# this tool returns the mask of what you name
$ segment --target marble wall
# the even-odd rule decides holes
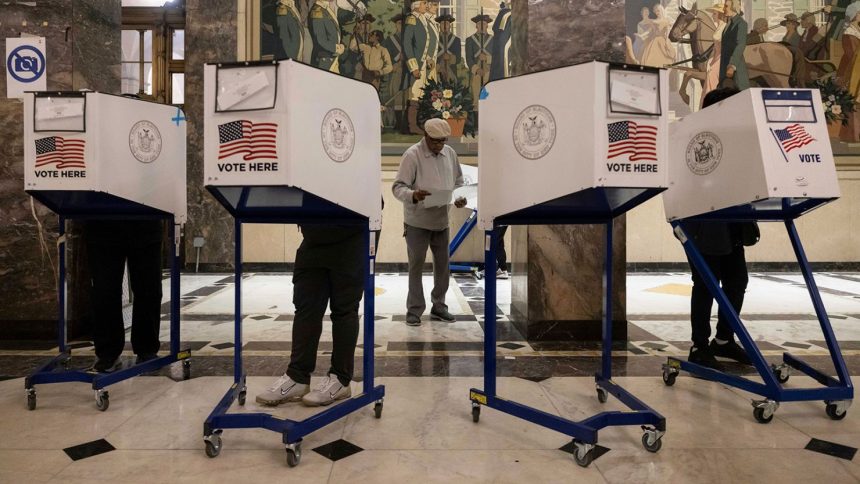
[[[23,104],[18,100],[6,100],[5,71],[0,78],[0,162],[0,296],[0,338],[11,336],[23,338],[50,337],[54,332],[54,321],[57,315],[56,268],[56,249],[57,217],[37,202],[32,203],[23,190],[23,142],[22,138]],[[120,86],[120,31],[121,17],[120,2],[108,0],[60,0],[49,2],[34,2],[36,6],[24,4],[3,5],[0,21],[0,51],[5,52],[5,39],[25,33],[47,38],[47,86],[49,90],[90,89],[117,93]],[[85,275],[81,273],[83,250],[78,250],[80,238],[77,229],[72,225],[68,266],[70,274],[70,314],[74,323],[85,310],[87,300],[79,296]]]
[[[205,237],[205,245],[201,251],[201,263],[211,268],[223,270],[232,267],[233,255],[233,219],[203,187],[203,67],[206,62],[235,61],[237,57],[237,2],[233,0],[186,0],[186,100],[185,109],[188,120],[187,134],[188,138],[187,146],[188,160],[187,170],[188,188],[188,223],[185,228],[185,237],[188,242],[199,236]],[[193,265],[196,255],[196,250],[191,243],[185,243],[186,260]]]

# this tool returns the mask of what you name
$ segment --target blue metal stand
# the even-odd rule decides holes
[[[364,237],[368,260],[364,291],[363,391],[361,395],[340,402],[307,419],[299,421],[278,418],[264,413],[228,413],[234,401],[244,406],[247,392],[246,381],[242,359],[242,315],[241,306],[242,268],[242,230],[243,218],[236,217],[235,222],[235,291],[234,382],[206,420],[204,424],[204,440],[207,456],[212,457],[219,455],[222,447],[221,433],[228,428],[261,428],[280,433],[287,452],[287,462],[290,467],[297,466],[301,458],[301,442],[305,436],[373,403],[376,419],[381,417],[385,387],[381,385],[374,387],[374,305],[375,297],[374,282],[376,249],[371,244],[371,232],[367,231]],[[291,223],[290,219],[255,219],[253,223]]]
[[[633,412],[602,412],[578,423],[496,396],[496,244],[498,221],[493,230],[486,231],[485,250],[485,270],[484,367],[484,390],[472,389],[470,393],[474,423],[479,421],[481,404],[567,435],[573,438],[576,448],[574,455],[576,462],[583,467],[588,466],[594,458],[593,451],[598,440],[598,431],[609,426],[640,425],[644,432],[641,442],[650,453],[659,451],[666,428],[665,418],[612,380],[611,356],[612,344],[612,261],[613,217],[601,220],[558,221],[557,223],[600,223],[605,226],[606,234],[605,238],[606,246],[604,274],[602,368],[595,376],[598,398],[601,403],[605,402],[610,393],[630,408]],[[528,223],[523,219],[517,223]]]
[[[95,393],[96,407],[102,411],[107,410],[109,403],[109,394],[105,387],[142,374],[152,372],[179,361],[183,362],[183,379],[190,379],[190,350],[180,350],[179,285],[180,281],[179,264],[179,247],[175,222],[172,216],[168,217],[161,216],[157,217],[169,221],[169,238],[173,243],[170,270],[170,354],[109,373],[100,373],[79,369],[69,369],[72,352],[67,343],[66,324],[66,308],[65,225],[67,218],[61,215],[59,219],[59,235],[58,252],[59,266],[58,289],[58,340],[59,354],[25,378],[25,387],[28,408],[33,411],[36,407],[36,394],[35,385],[42,384],[73,382],[90,383]]]
[[[476,225],[477,223],[477,211],[474,209],[470,215],[452,239],[449,245],[449,256],[453,257],[454,254],[462,244]],[[477,275],[479,271],[476,264],[457,264],[451,263],[449,266],[451,272],[469,272]]]
[[[762,379],[761,383],[739,376],[728,374],[675,358],[669,358],[663,369],[663,379],[666,385],[672,386],[680,369],[703,378],[723,383],[763,397],[763,400],[753,400],[754,418],[761,423],[769,423],[781,402],[824,400],[827,415],[836,420],[844,418],[853,398],[853,388],[851,380],[794,223],[797,212],[779,217],[777,213],[734,217],[727,215],[707,217],[712,220],[734,221],[747,220],[782,220],[785,225],[815,310],[836,372],[836,379],[812,367],[789,353],[783,353],[783,363],[779,365],[769,365],[747,330],[699,251],[684,231],[680,221],[671,222],[676,234],[682,242],[685,252],[701,275],[708,289],[717,302],[720,313],[726,318]],[[818,388],[789,389],[782,386],[789,380],[790,367],[813,378],[823,386]]]

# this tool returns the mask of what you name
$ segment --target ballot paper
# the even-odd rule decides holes
[[[440,207],[445,206],[451,204],[452,200],[453,190],[441,190],[435,189],[433,190],[426,190],[432,193],[426,197],[423,201],[425,207]]]
[[[457,188],[453,193],[452,198],[455,200],[461,197],[466,199],[467,201],[466,207],[477,211],[478,188],[477,184],[473,185],[468,185]]]
[[[270,87],[271,83],[266,72],[261,69],[254,72],[249,72],[244,69],[227,69],[228,75],[223,75],[219,80],[218,109],[222,111],[236,109],[240,103],[247,100],[256,94]],[[274,107],[274,89],[270,95],[251,106],[243,106],[242,109],[257,109]]]

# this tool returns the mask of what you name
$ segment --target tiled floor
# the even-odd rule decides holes
[[[204,482],[242,480],[256,482],[782,482],[860,482],[860,459],[853,454],[860,445],[860,420],[852,411],[840,422],[826,418],[822,402],[784,403],[768,426],[752,419],[751,394],[682,375],[674,387],[665,387],[659,375],[667,356],[686,356],[688,345],[689,274],[632,274],[627,277],[630,343],[613,349],[615,380],[668,418],[663,448],[657,455],[643,451],[638,427],[610,428],[600,432],[600,445],[608,449],[587,470],[572,462],[568,437],[485,407],[478,424],[471,422],[469,388],[482,388],[483,286],[467,277],[453,278],[447,302],[459,321],[449,324],[425,321],[418,329],[404,325],[405,276],[385,273],[376,280],[376,382],[387,387],[382,419],[375,419],[371,408],[363,409],[305,438],[301,465],[287,469],[281,436],[264,430],[224,430],[224,451],[214,460],[203,453],[202,423],[232,382],[233,284],[229,275],[185,275],[182,280],[182,340],[193,348],[192,379],[181,382],[179,368],[163,369],[158,376],[145,376],[110,386],[111,406],[106,412],[96,411],[91,390],[84,384],[39,385],[37,410],[26,410],[22,376],[57,351],[44,345],[12,347],[0,351],[0,460],[0,482]],[[614,397],[602,405],[596,400],[592,375],[599,366],[599,345],[583,343],[526,342],[509,321],[510,284],[499,280],[498,395],[569,419],[583,419],[604,410],[625,409]],[[316,412],[294,404],[273,410],[257,408],[252,397],[281,372],[289,353],[293,308],[288,274],[250,274],[243,283],[245,368],[249,376],[249,399],[238,412],[268,411],[282,418],[304,418]],[[832,368],[810,300],[798,274],[753,274],[743,312],[747,326],[768,359],[776,362],[788,350],[824,369]],[[860,373],[860,275],[830,272],[816,277],[852,375]],[[331,329],[325,329],[320,347],[318,370],[324,371],[331,349]],[[85,344],[74,352],[73,366],[89,364],[93,349]],[[809,378],[792,376],[789,387],[815,386]],[[360,376],[362,348],[358,348],[356,372]],[[732,371],[750,373],[749,369],[733,366]],[[361,383],[354,383],[354,394],[360,393]],[[166,318],[162,337],[167,340]]]

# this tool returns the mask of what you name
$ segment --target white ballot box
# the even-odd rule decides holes
[[[667,220],[672,221],[728,209],[745,211],[752,216],[756,212],[789,210],[793,207],[801,207],[809,200],[834,199],[840,197],[837,177],[819,90],[805,89],[764,89],[756,88],[743,91],[717,104],[685,117],[670,127],[670,188],[663,195]]]
[[[112,216],[150,215],[154,210],[174,215],[177,224],[185,223],[187,216],[186,191],[186,127],[184,114],[178,107],[96,92],[36,92],[26,94],[24,105],[24,148],[25,190],[60,215],[87,215]]]
[[[482,229],[489,229],[496,218],[550,202],[556,214],[568,203],[577,210],[594,210],[602,202],[608,212],[614,212],[649,189],[664,189],[667,185],[667,138],[668,82],[666,72],[652,68],[611,64],[597,61],[489,82],[480,102],[478,213]]]
[[[381,114],[378,94],[370,84],[347,78],[290,60],[270,62],[211,64],[205,66],[205,148],[204,181],[206,186],[234,215],[272,213],[308,213],[312,204],[333,205],[368,218],[372,229],[381,229]]]

